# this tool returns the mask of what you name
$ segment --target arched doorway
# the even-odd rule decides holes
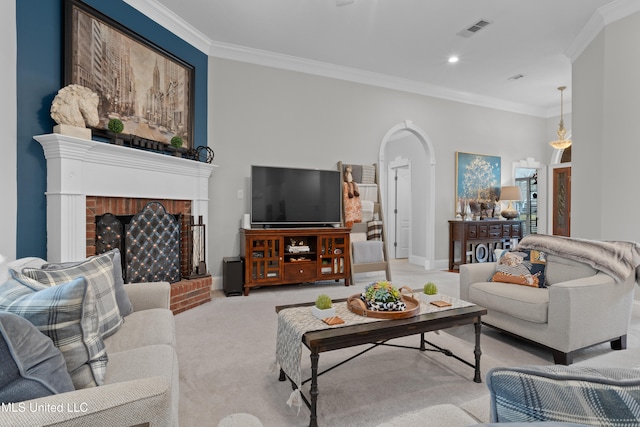
[[[412,208],[418,215],[412,215],[412,220],[410,233],[412,237],[409,252],[409,263],[421,265],[426,269],[434,269],[435,223],[435,169],[436,161],[433,146],[427,134],[410,120],[394,126],[386,133],[381,142],[378,159],[381,189],[382,209],[386,210],[388,206],[388,173],[389,165],[392,160],[388,158],[390,146],[396,140],[398,134],[408,132],[417,138],[421,148],[418,155],[411,157],[412,171],[421,171],[425,179],[412,180],[411,203]]]

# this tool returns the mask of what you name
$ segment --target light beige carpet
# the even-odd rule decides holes
[[[341,298],[361,292],[365,285],[381,277],[358,278],[356,285],[346,288],[342,283],[328,282],[254,289],[248,297],[213,298],[211,302],[176,315],[177,345],[180,368],[180,425],[184,427],[199,426],[216,426],[220,420],[234,413],[246,413],[257,416],[265,427],[304,426],[309,425],[309,410],[303,405],[299,413],[285,404],[292,389],[289,383],[278,381],[278,371],[274,370],[277,317],[274,309],[276,305],[313,301],[318,294],[327,293],[333,298]],[[320,377],[319,382],[318,415],[321,426],[373,426],[396,415],[441,403],[462,404],[488,393],[485,385],[472,382],[473,369],[450,357],[437,353],[386,347],[380,347]],[[539,348],[483,327],[481,364],[483,375],[492,367],[552,363],[551,355]],[[439,271],[427,271],[407,263],[397,262],[392,265],[393,283],[417,288],[428,281],[434,281],[443,293],[458,296],[458,274]],[[473,327],[469,325],[427,335],[428,339],[460,356],[473,360]],[[325,368],[363,349],[358,347],[320,354],[320,367]],[[594,348],[578,356],[577,360],[610,350],[605,344]],[[309,376],[309,353],[304,349],[302,358],[304,379]],[[414,346],[418,344],[419,337],[406,337],[394,342]],[[635,327],[629,338],[629,346],[640,346]]]

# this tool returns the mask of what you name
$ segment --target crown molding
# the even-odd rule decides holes
[[[211,43],[210,39],[172,11],[155,0],[122,0],[126,3],[174,34],[204,53],[208,54]]]
[[[123,0],[129,5],[209,56],[249,63],[363,84],[417,94],[483,107],[540,117],[549,117],[546,109],[485,96],[454,90],[425,83],[323,62],[220,42],[213,41],[156,0]]]
[[[526,105],[450,89],[425,83],[333,64],[241,46],[213,41],[211,45],[210,56],[271,67],[342,80],[433,97],[468,104],[536,116],[546,116],[546,109]]]
[[[572,64],[604,28],[606,26],[616,21],[631,15],[640,11],[640,2],[636,0],[617,0],[600,8],[596,11],[571,44],[563,53],[569,58]]]

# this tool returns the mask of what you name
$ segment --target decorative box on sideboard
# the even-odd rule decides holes
[[[449,220],[449,270],[458,269],[460,264],[479,262],[495,262],[494,249],[509,249],[515,246],[522,237],[522,220],[491,220],[471,221]]]

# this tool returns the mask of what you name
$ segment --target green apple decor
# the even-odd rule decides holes
[[[325,294],[321,294],[316,298],[315,304],[312,308],[312,312],[314,316],[321,320],[330,317],[335,317],[335,308],[332,307],[332,301],[330,297]]]
[[[425,284],[423,290],[424,294],[431,295],[436,295],[438,292],[437,286],[436,284],[432,282],[429,282]]]
[[[429,282],[424,285],[423,292],[427,297],[426,299],[429,301],[434,301],[439,299],[438,290],[437,286],[434,282]]]

